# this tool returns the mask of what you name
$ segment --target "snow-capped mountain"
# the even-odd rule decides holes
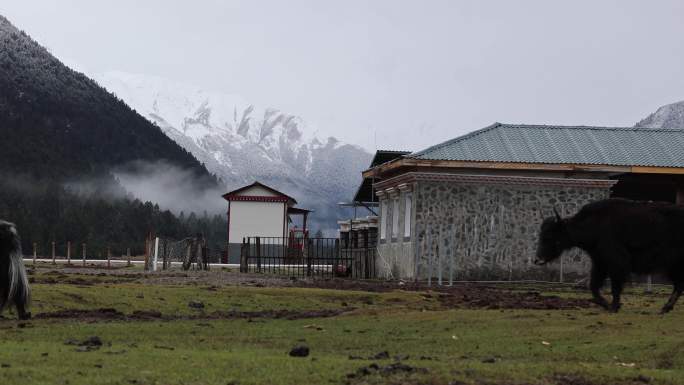
[[[684,128],[684,101],[669,104],[661,107],[647,117],[636,124],[637,127],[660,128]]]
[[[361,180],[360,172],[370,163],[371,155],[359,146],[344,144],[332,137],[322,140],[316,137],[315,132],[300,118],[272,108],[259,109],[238,96],[204,91],[192,86],[157,77],[119,72],[109,72],[93,76],[97,82],[120,98],[139,113],[158,125],[169,137],[190,152],[212,172],[222,179],[229,189],[259,180],[295,197],[301,206],[317,210],[312,216],[313,225],[318,229],[327,230],[334,229],[339,212],[337,202],[351,199]]]

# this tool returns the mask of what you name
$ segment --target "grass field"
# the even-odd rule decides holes
[[[377,291],[318,289],[316,283],[248,278],[229,272],[145,275],[138,271],[60,268],[41,264],[32,271],[34,320],[22,323],[6,311],[0,322],[0,384],[431,384],[684,384],[684,304],[665,317],[655,314],[666,298],[666,287],[646,296],[638,287],[627,291],[622,313],[610,314],[577,300],[589,296],[584,290],[566,286],[503,285],[498,288],[471,286],[438,292],[386,286]],[[505,301],[509,298],[526,297],[528,302],[545,301],[547,295],[574,308],[519,309]],[[292,357],[288,354],[294,346],[303,344],[311,349],[308,357]],[[86,343],[93,335],[103,342],[100,347],[96,342]],[[470,298],[488,292],[486,300]]]

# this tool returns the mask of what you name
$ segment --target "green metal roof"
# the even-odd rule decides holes
[[[670,129],[627,127],[622,128],[612,127],[539,125],[528,125],[495,123],[492,125],[409,155],[408,158],[432,160],[480,161],[501,162],[561,164],[581,164],[627,166],[677,167],[684,167],[684,129]]]

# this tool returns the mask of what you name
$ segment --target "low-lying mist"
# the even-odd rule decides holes
[[[148,162],[137,161],[128,165],[112,170],[112,172],[126,191],[142,201],[150,201],[158,204],[161,209],[167,209],[177,214],[183,212],[187,214],[193,212],[200,214],[205,212],[210,215],[221,214],[226,211],[227,205],[222,197],[225,192],[225,188],[220,186],[209,186],[205,179],[194,174],[191,170],[183,169],[164,161]]]
[[[225,242],[227,219],[221,204],[220,190],[213,179],[205,176],[193,179],[192,172],[183,172],[180,168],[159,163],[125,168],[115,174],[106,170],[101,170],[69,180],[56,177],[41,177],[0,172],[0,218],[16,223],[21,236],[22,248],[30,253],[35,247],[39,255],[49,255],[51,243],[55,242],[58,255],[65,253],[67,242],[75,244],[86,243],[90,252],[100,255],[107,250],[119,255],[130,248],[133,253],[143,253],[144,239],[150,234],[171,239],[182,239],[202,232],[212,248],[220,249]],[[174,211],[185,212],[184,216],[174,215]],[[158,201],[159,210],[153,205]]]

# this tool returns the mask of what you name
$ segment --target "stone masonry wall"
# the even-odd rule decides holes
[[[552,215],[554,206],[565,216],[574,214],[587,203],[609,197],[609,188],[592,186],[548,186],[461,183],[450,181],[417,181],[413,190],[415,216],[413,233],[416,237],[412,245],[415,251],[415,262],[407,264],[406,268],[415,269],[415,278],[447,282],[451,280],[491,280],[541,279],[556,281],[560,279],[560,261],[542,268],[532,264],[535,255],[538,233],[542,219]],[[566,281],[586,276],[591,263],[578,249],[564,255],[562,259],[564,277]]]

